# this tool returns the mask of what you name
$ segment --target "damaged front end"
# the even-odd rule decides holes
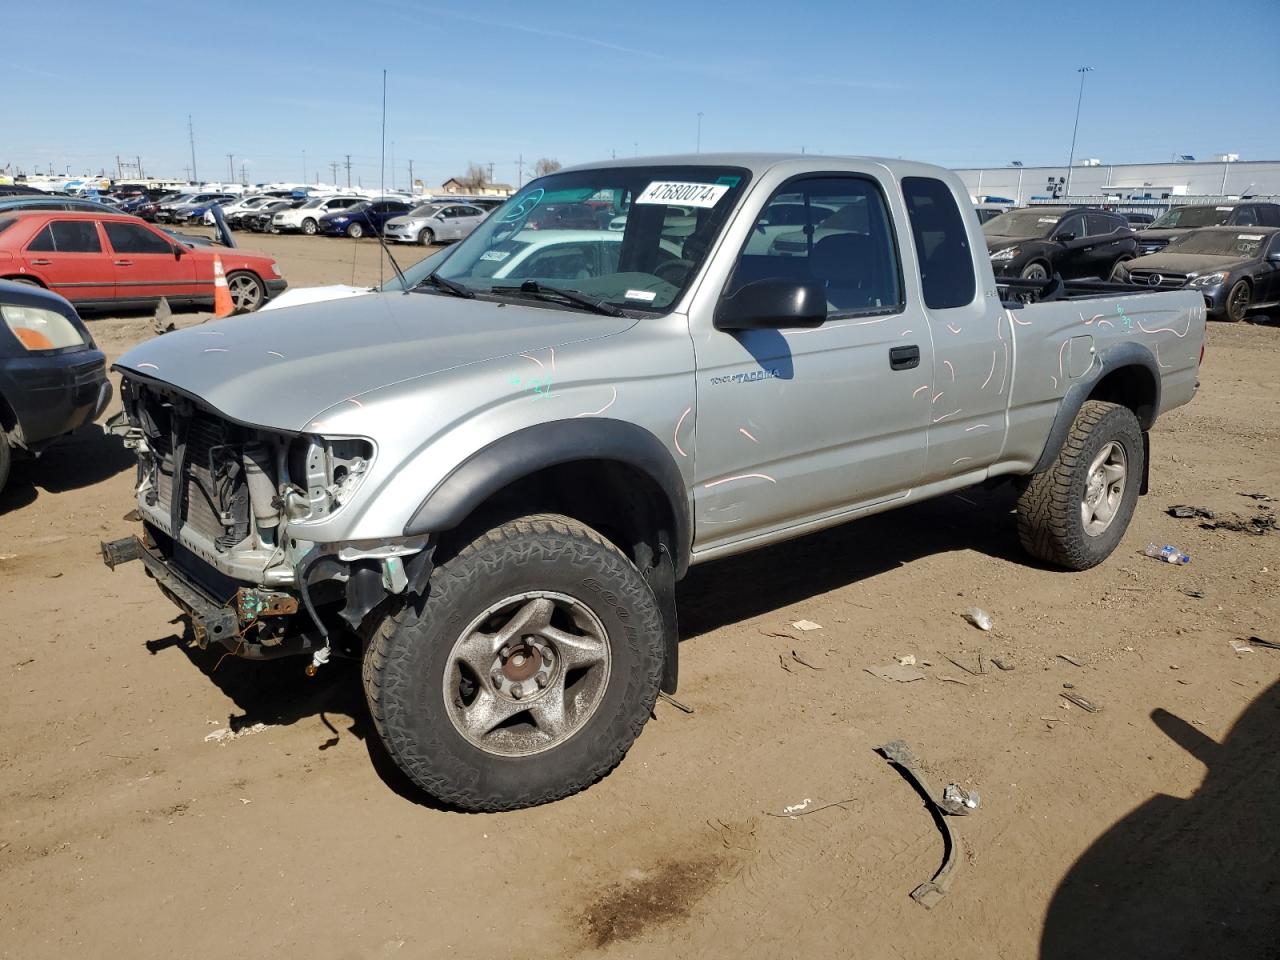
[[[101,545],[104,562],[111,567],[139,559],[164,593],[190,616],[195,642],[202,648],[216,641],[238,655],[258,659],[310,653],[312,672],[333,653],[358,655],[372,625],[372,614],[394,596],[421,591],[430,572],[431,545],[427,537],[338,544],[315,542],[305,538],[306,524],[332,515],[353,499],[377,452],[369,439],[284,433],[233,422],[169,386],[127,374],[122,383],[123,412],[108,425],[137,454],[136,515],[143,525],[139,535]]]

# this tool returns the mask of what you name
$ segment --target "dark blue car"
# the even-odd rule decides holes
[[[61,296],[32,285],[0,280],[0,491],[4,487],[14,455],[37,455],[45,446],[100,416],[110,401],[113,391],[106,374],[105,359],[72,305]]]
[[[389,219],[408,213],[413,206],[403,201],[388,199],[379,199],[365,202],[326,215],[318,221],[319,231],[332,236],[348,236],[354,238],[381,233],[384,225]]]

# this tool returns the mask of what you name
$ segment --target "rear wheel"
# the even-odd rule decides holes
[[[346,233],[351,239],[360,239],[364,234],[364,230],[361,224],[357,223],[352,223],[347,226]]]
[[[311,218],[307,218],[302,222],[301,231],[304,235],[312,236],[316,234],[317,230],[317,221]]]
[[[1248,282],[1244,280],[1239,280],[1231,288],[1226,299],[1225,318],[1231,322],[1240,322],[1244,320],[1248,312],[1251,299],[1251,292]]]
[[[1082,406],[1054,463],[1045,471],[1030,478],[1019,497],[1017,508],[1018,535],[1024,548],[1038,558],[1069,569],[1084,570],[1103,562],[1113,551],[1126,531],[1135,508],[1144,467],[1144,449],[1140,425],[1131,409],[1114,404],[1090,399]]]
[[[554,514],[515,519],[487,531],[433,571],[426,600],[406,606],[382,624],[364,657],[364,682],[372,718],[392,758],[419,787],[445,803],[473,811],[509,810],[552,801],[586,788],[606,774],[620,761],[646,721],[657,697],[664,653],[662,617],[651,589],[631,561],[598,533],[572,519]]]
[[[246,313],[255,311],[261,306],[266,297],[265,287],[261,280],[254,274],[243,271],[237,271],[232,273],[226,278],[235,313]]]
[[[435,241],[434,232],[429,228],[424,228],[419,232],[418,240],[421,245],[432,245]]]

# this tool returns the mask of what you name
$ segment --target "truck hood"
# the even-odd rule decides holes
[[[612,318],[566,309],[453,298],[431,293],[373,293],[296,308],[224,319],[158,337],[127,352],[114,368],[168,384],[241,423],[289,432],[302,432],[321,412],[334,405],[401,381],[491,359],[618,334],[636,323],[633,317]]]

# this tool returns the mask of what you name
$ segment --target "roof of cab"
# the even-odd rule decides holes
[[[951,180],[955,175],[944,168],[935,165],[900,159],[865,156],[833,156],[818,154],[744,152],[740,153],[699,153],[613,159],[567,167],[563,171],[576,171],[602,168],[664,165],[673,166],[733,166],[747,169],[754,176],[759,176],[776,167],[789,166],[804,170],[840,169],[842,165],[880,165],[899,175],[923,174],[936,176],[942,172]]]

